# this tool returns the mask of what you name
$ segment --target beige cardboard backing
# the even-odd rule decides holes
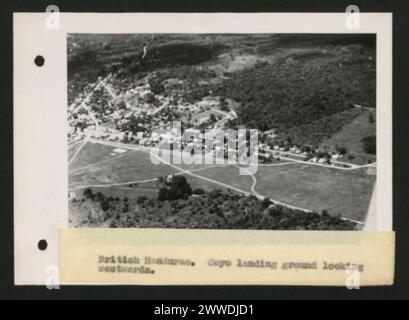
[[[120,283],[135,284],[221,284],[330,285],[345,286],[352,283],[362,285],[389,285],[393,283],[394,267],[394,232],[374,232],[260,231],[204,230],[148,229],[61,229],[60,234],[60,274],[62,283],[81,283],[104,284]],[[145,262],[145,257],[166,259],[180,259],[191,261],[186,265],[151,264]],[[238,259],[258,263],[262,260],[277,263],[277,270],[270,267],[237,267]],[[362,265],[363,269],[356,278],[344,269],[336,270],[342,264]],[[318,269],[299,269],[294,264],[292,269],[283,269],[284,263],[315,263]],[[120,263],[118,257],[139,258],[138,264]],[[132,268],[132,272],[117,272],[117,266]],[[99,260],[101,256],[116,258],[114,263]],[[231,261],[231,266],[214,265],[216,261]],[[114,268],[116,272],[100,272],[100,267]],[[325,263],[333,264],[335,269],[323,269]],[[154,271],[146,273],[136,268],[146,267]]]

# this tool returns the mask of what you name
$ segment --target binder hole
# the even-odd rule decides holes
[[[34,61],[35,63],[38,67],[42,67],[44,65],[45,61],[44,57],[40,55],[38,55],[35,59]]]
[[[47,241],[45,240],[40,240],[38,243],[38,249],[41,251],[43,251],[47,249],[48,245]]]

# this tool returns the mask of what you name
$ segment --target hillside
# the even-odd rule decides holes
[[[356,104],[367,106],[375,106],[375,64],[369,52],[361,53],[350,47],[346,53],[326,51],[292,54],[283,60],[272,63],[259,63],[253,68],[235,73],[230,75],[229,79],[223,82],[223,87],[212,88],[216,94],[227,96],[241,103],[238,113],[237,124],[259,129],[263,131],[273,128],[285,129],[306,124],[351,108]]]

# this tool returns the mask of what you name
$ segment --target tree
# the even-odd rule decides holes
[[[368,121],[369,119],[369,123],[374,123],[375,121],[375,116],[373,111],[372,110],[369,114]]]
[[[197,195],[201,195],[205,194],[205,191],[203,189],[197,188],[199,189],[195,189],[193,193],[193,194]]]
[[[225,98],[226,97],[220,97],[220,108],[222,111],[229,112],[230,110],[227,102]]]
[[[84,190],[83,194],[85,198],[89,199],[93,197],[93,193],[91,189],[89,188],[88,188]]]
[[[123,110],[127,109],[126,103],[122,100],[118,102],[117,107],[119,110]]]
[[[104,198],[104,200],[100,203],[101,209],[105,212],[109,210],[110,208],[110,204],[108,199]]]
[[[216,116],[212,113],[210,115],[210,122],[215,123],[213,122],[217,122],[217,120]]]
[[[337,150],[340,155],[345,155],[347,152],[346,148],[344,147],[338,147]]]
[[[137,204],[143,204],[147,199],[147,197],[143,196],[138,196],[136,200],[137,202]]]
[[[304,145],[303,147],[302,145],[301,151],[303,152],[307,152],[307,153],[311,152],[311,147],[306,145]]]
[[[166,196],[167,200],[171,200],[184,199],[186,198],[193,193],[191,187],[184,176],[174,176],[171,183]]]
[[[267,209],[271,204],[270,199],[266,198],[264,198],[262,202],[262,207],[263,209]]]
[[[96,201],[101,202],[106,199],[105,198],[105,197],[101,192],[97,192],[95,196],[96,196]]]
[[[372,135],[374,136],[368,136],[362,139],[362,143],[363,149],[366,153],[375,155],[376,153],[376,135]]]
[[[153,77],[148,80],[152,93],[157,94],[162,94],[165,90],[165,88],[161,81],[162,80],[157,77]]]
[[[167,200],[167,195],[168,191],[167,188],[164,187],[159,189],[158,198],[159,201],[163,201]]]

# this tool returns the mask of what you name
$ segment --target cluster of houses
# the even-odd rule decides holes
[[[326,165],[330,165],[332,161],[337,161],[342,159],[344,155],[338,152],[334,151],[328,152],[327,150],[319,149],[312,150],[310,146],[306,152],[305,147],[293,146],[289,147],[289,146],[284,147],[277,144],[272,146],[264,143],[259,145],[260,150],[264,153],[271,155],[277,158],[287,157],[310,162],[315,163]]]
[[[88,135],[93,138],[109,141],[132,143],[147,146],[155,145],[161,141],[171,139],[166,132],[158,136],[155,129],[159,128],[168,129],[168,124],[175,120],[182,120],[186,127],[199,127],[205,122],[210,124],[206,128],[212,128],[209,115],[204,118],[199,115],[206,113],[210,115],[209,110],[217,108],[220,102],[219,97],[207,97],[194,104],[186,103],[176,96],[153,95],[149,83],[141,84],[126,89],[123,94],[119,95],[114,83],[105,84],[87,101],[84,95],[76,100],[69,108],[69,132],[68,137],[70,142],[79,141]],[[234,111],[217,114],[216,120],[221,120],[236,117]],[[128,129],[135,126],[142,130]],[[94,113],[94,120],[91,116],[90,112]],[[99,104],[105,104],[102,109]],[[108,92],[102,93],[105,88]],[[83,108],[78,107],[83,103]],[[136,118],[139,122],[135,124]],[[93,108],[96,103],[97,107]],[[108,99],[110,95],[112,99]]]
[[[85,102],[79,99],[69,107],[70,115],[69,122],[70,126],[68,136],[71,142],[79,141],[86,136],[105,141],[131,143],[143,146],[154,146],[164,141],[172,144],[175,136],[182,136],[181,131],[177,132],[171,126],[175,117],[183,118],[183,122],[186,128],[184,137],[190,137],[182,140],[182,148],[188,147],[193,149],[195,143],[200,145],[204,148],[202,142],[205,137],[202,131],[202,122],[208,123],[207,129],[216,130],[219,122],[237,117],[234,111],[220,111],[220,99],[216,97],[206,97],[201,101],[192,105],[170,96],[153,95],[148,83],[129,88],[122,94],[115,96],[118,91],[112,82],[107,89],[112,97],[112,101],[105,102],[110,106],[104,109],[104,113],[89,114],[93,103],[100,101],[101,93],[97,97],[86,102],[83,110],[79,110],[78,105]],[[278,131],[273,129],[263,133],[271,143],[259,143],[259,151],[272,157],[281,158],[286,157],[330,166],[331,162],[342,159],[343,155],[338,152],[329,152],[322,150],[303,147],[294,145],[271,144],[278,135]],[[218,122],[211,123],[210,116],[215,111],[219,116],[213,116]],[[117,105],[122,102],[122,106]]]

